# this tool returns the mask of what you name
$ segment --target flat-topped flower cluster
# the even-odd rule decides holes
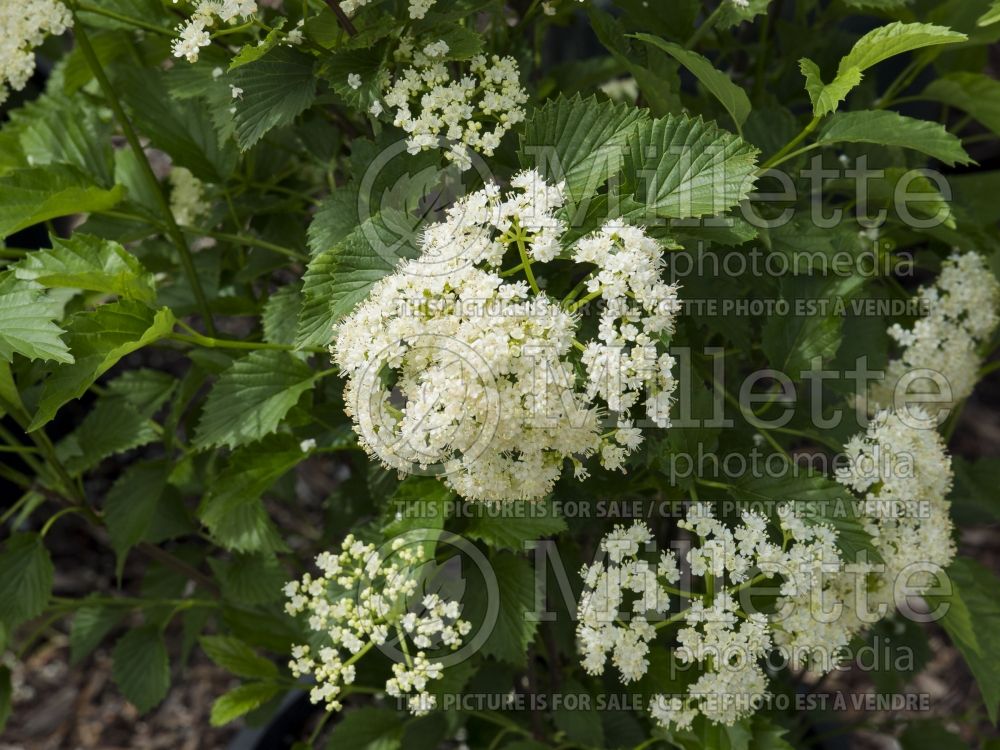
[[[666,728],[688,729],[699,715],[711,722],[730,725],[753,712],[767,694],[767,679],[760,663],[772,649],[778,649],[792,667],[823,673],[835,668],[852,638],[903,604],[901,581],[912,595],[935,584],[938,574],[952,562],[955,552],[947,499],[953,474],[943,441],[925,415],[920,423],[908,422],[892,412],[879,413],[866,432],[851,439],[845,448],[851,464],[836,476],[839,482],[858,494],[854,510],[871,539],[872,555],[849,559],[838,546],[838,532],[830,525],[802,519],[793,501],[779,506],[773,519],[749,510],[733,526],[716,517],[712,504],[694,501],[679,526],[695,538],[682,557],[673,550],[661,551],[655,564],[642,557],[655,538],[644,522],[616,528],[601,541],[602,558],[582,570],[584,589],[579,604],[577,638],[584,668],[591,674],[602,674],[609,658],[624,684],[640,679],[649,670],[649,648],[659,631],[674,625],[672,661],[696,675],[681,693],[656,696],[650,707],[652,716]],[[754,610],[740,593],[771,578],[779,596],[766,613]],[[686,591],[676,588],[682,577],[682,561]]]
[[[309,695],[313,703],[324,703],[329,710],[341,710],[341,699],[355,680],[357,661],[372,648],[397,639],[403,659],[393,665],[393,676],[385,683],[386,694],[397,698],[407,696],[410,711],[418,716],[435,708],[434,696],[427,691],[428,682],[442,678],[443,665],[426,655],[433,648],[458,649],[470,629],[469,623],[460,619],[459,604],[431,593],[417,599],[423,553],[423,546],[405,546],[404,538],[396,538],[386,554],[348,534],[342,542],[340,554],[322,553],[315,559],[321,575],[305,574],[301,580],[286,584],[286,611],[293,616],[305,615],[310,629],[317,635],[312,643],[293,647],[290,668],[294,677],[312,675],[316,682]],[[407,641],[417,650],[411,658]]]
[[[588,475],[583,461],[594,455],[609,470],[623,470],[626,457],[644,441],[631,412],[641,401],[648,418],[665,428],[675,383],[671,371],[674,362],[665,345],[679,307],[675,287],[660,280],[664,248],[640,229],[613,222],[572,246],[564,240],[567,225],[557,214],[565,199],[562,185],[547,184],[534,170],[517,174],[507,195],[494,183],[454,204],[444,221],[429,227],[422,237],[421,254],[375,284],[366,300],[337,327],[333,355],[347,381],[345,401],[364,448],[388,465],[406,472],[428,471],[444,475],[445,482],[465,498],[480,500],[537,499],[549,493],[568,461],[581,479]],[[543,292],[535,273],[557,258],[573,261],[570,272],[582,277],[576,289],[562,301]],[[604,306],[592,339],[581,333],[582,308],[599,298]],[[504,272],[499,269],[508,257],[521,262]]]
[[[177,28],[178,34],[172,45],[172,50],[175,57],[186,59],[190,63],[196,63],[200,56],[201,49],[211,44],[210,29],[218,22],[229,24],[246,19],[258,12],[257,0],[199,0],[191,17]],[[179,1],[173,0],[175,4]]]
[[[471,167],[470,150],[491,157],[506,133],[525,118],[524,105],[529,98],[521,84],[516,60],[511,57],[477,55],[468,62],[464,73],[456,77],[445,60],[450,48],[445,41],[432,42],[417,49],[411,37],[403,37],[395,53],[396,62],[408,65],[395,78],[387,82],[383,92],[384,105],[392,111],[393,123],[407,134],[406,144],[410,153],[446,147],[446,157],[463,168]],[[377,116],[383,109],[383,103],[376,100],[371,113]]]
[[[63,34],[72,24],[72,15],[68,7],[59,0],[8,0],[0,4],[0,93],[0,105],[6,101],[10,90],[19,91],[23,89],[35,71],[35,60],[34,49],[42,44],[47,36]]]

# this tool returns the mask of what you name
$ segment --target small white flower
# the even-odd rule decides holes
[[[359,89],[362,85],[362,80],[360,75],[355,73],[350,73],[347,77],[348,84],[351,88],[355,90]]]

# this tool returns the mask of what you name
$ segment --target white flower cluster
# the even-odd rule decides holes
[[[523,105],[529,99],[520,82],[517,62],[511,57],[477,55],[468,64],[468,73],[454,79],[444,59],[450,49],[444,41],[433,42],[415,51],[412,39],[404,36],[396,53],[397,61],[410,64],[395,79],[388,81],[383,93],[385,105],[394,110],[393,122],[407,133],[407,146],[410,153],[441,147],[442,139],[449,144],[447,157],[466,170],[471,164],[468,148],[491,157],[508,130],[525,118]],[[376,115],[382,111],[382,102],[376,102],[371,111]]]
[[[583,569],[584,589],[578,610],[577,636],[585,670],[596,675],[603,673],[608,655],[625,683],[641,678],[648,668],[648,645],[659,627],[681,622],[675,656],[680,663],[698,669],[700,673],[684,694],[655,696],[650,712],[664,727],[689,728],[699,713],[714,722],[730,725],[752,712],[755,702],[767,693],[767,680],[760,664],[780,626],[760,612],[742,612],[734,595],[761,579],[782,575],[781,593],[787,597],[812,588],[824,565],[839,565],[835,531],[825,525],[807,525],[787,507],[780,515],[781,543],[770,540],[766,518],[754,512],[743,512],[742,522],[733,530],[716,518],[710,505],[694,502],[680,525],[699,538],[685,556],[691,575],[705,578],[705,594],[680,593],[669,587],[681,580],[678,559],[673,551],[662,551],[656,566],[641,558],[642,546],[653,540],[647,525],[639,521],[627,529],[619,525],[600,544],[608,562],[600,561]],[[689,607],[673,615],[669,612],[671,590],[692,601]],[[622,615],[627,593],[633,601],[628,615]],[[651,612],[661,619],[653,626],[646,618]]]
[[[171,185],[170,200],[170,208],[176,222],[182,226],[190,226],[208,211],[208,206],[206,202],[204,184],[186,168],[174,166],[167,177]]]
[[[892,593],[898,578],[905,576],[908,585],[931,585],[930,577],[920,571],[926,568],[946,568],[956,554],[948,497],[952,485],[953,472],[944,441],[936,430],[930,417],[912,409],[907,417],[918,417],[915,424],[890,411],[878,412],[865,433],[852,437],[844,448],[851,462],[837,473],[837,480],[860,495],[859,513],[885,565],[881,573],[883,597],[889,604],[894,604]]]
[[[18,0],[0,3],[0,105],[5,102],[9,94],[8,87],[16,91],[22,90],[35,71],[34,49],[43,43],[47,36],[63,34],[72,24],[72,16],[68,8],[59,0]]]
[[[578,605],[577,639],[583,656],[583,666],[589,674],[598,675],[603,673],[609,653],[613,665],[618,669],[622,682],[627,684],[642,677],[648,669],[648,644],[655,636],[655,630],[643,616],[647,611],[662,612],[670,606],[669,593],[659,581],[675,584],[679,577],[676,558],[671,552],[664,552],[657,566],[639,557],[643,546],[652,541],[652,534],[644,524],[637,523],[627,529],[619,525],[601,541],[601,549],[606,554],[609,565],[600,560],[580,571],[585,586]],[[626,623],[619,619],[627,593],[633,594],[630,611],[634,616]]]
[[[195,63],[199,58],[201,49],[211,44],[210,30],[217,20],[227,24],[250,17],[259,10],[256,0],[199,0],[192,16],[188,21],[178,26],[178,36],[172,44],[172,50],[175,57],[184,58],[191,63]],[[173,0],[175,4],[179,1]]]
[[[415,608],[410,606],[418,587],[418,569],[423,560],[423,547],[406,547],[402,539],[393,540],[391,565],[374,547],[349,535],[343,540],[340,554],[322,553],[315,560],[322,574],[313,578],[309,573],[285,586],[286,610],[292,616],[307,614],[310,629],[318,635],[314,644],[294,646],[290,666],[293,676],[312,675],[317,681],[310,694],[312,703],[324,703],[328,710],[341,710],[341,699],[355,679],[355,663],[374,646],[381,646],[394,637],[398,638],[405,660],[393,665],[393,676],[385,684],[386,693],[394,697],[408,696],[409,711],[417,715],[429,712],[435,705],[434,697],[427,692],[428,681],[442,678],[442,663],[430,661],[425,650],[440,646],[457,650],[471,626],[460,618],[458,602],[444,600],[435,594],[426,594]],[[407,640],[419,650],[410,658]]]
[[[957,402],[970,395],[976,383],[982,359],[978,347],[989,340],[1000,321],[1000,284],[981,255],[969,252],[951,256],[944,264],[936,284],[921,288],[917,295],[919,306],[928,313],[907,330],[896,324],[889,329],[889,334],[903,349],[901,356],[889,363],[885,380],[876,383],[871,392],[871,400],[883,407],[892,408],[894,392],[903,378],[914,378],[913,382],[904,384],[899,388],[909,393],[937,392],[937,387],[927,378],[928,372],[942,375],[949,385],[953,401]]]
[[[423,19],[432,6],[435,4],[436,0],[410,0],[408,8],[409,17],[412,19]]]
[[[567,225],[555,215],[564,202],[563,187],[546,184],[533,170],[516,175],[506,196],[494,183],[454,204],[444,221],[427,228],[421,242],[421,254],[378,282],[363,303],[337,327],[333,355],[348,381],[344,399],[366,450],[403,472],[434,467],[461,496],[476,500],[538,499],[549,493],[568,459],[581,479],[587,475],[582,460],[596,453],[604,467],[618,471],[643,439],[629,415],[643,388],[650,394],[644,405],[658,425],[668,426],[667,411],[675,384],[669,369],[673,363],[659,337],[671,331],[678,305],[675,287],[659,281],[663,249],[640,230],[614,223],[565,252],[561,241]],[[610,310],[601,316],[597,341],[579,342],[581,301],[561,304],[539,289],[532,268],[561,255],[596,267],[589,281],[592,298],[602,297]],[[523,263],[503,273],[497,269],[516,246]],[[507,281],[511,271],[523,270],[529,281]],[[587,378],[583,388],[576,387],[578,366]],[[607,410],[612,430],[602,433],[602,419]]]

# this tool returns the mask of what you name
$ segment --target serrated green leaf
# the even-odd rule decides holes
[[[920,97],[943,103],[966,112],[996,134],[1000,134],[1000,82],[991,77],[982,74],[969,72],[955,72],[939,78],[931,82],[922,93]]]
[[[364,300],[375,283],[394,270],[401,256],[397,254],[406,248],[387,245],[375,250],[371,241],[379,235],[379,218],[365,222],[335,246],[311,259],[303,279],[303,302],[295,345],[300,348],[329,345],[333,335],[333,324],[351,312],[355,306]]]
[[[300,285],[296,284],[289,284],[282,287],[269,297],[263,309],[262,316],[263,337],[266,342],[292,345],[295,341],[298,319],[302,307],[303,301]]]
[[[340,748],[366,748],[371,744],[387,736],[399,738],[402,731],[402,724],[397,713],[389,709],[370,707],[363,707],[345,713],[334,726],[326,745],[329,750],[340,750]]]
[[[68,240],[51,235],[52,248],[39,250],[31,253],[13,267],[18,278],[34,281],[48,288],[72,288],[107,293],[152,304],[156,296],[152,276],[137,259],[116,242],[80,233],[75,233]]]
[[[495,548],[523,552],[525,542],[537,540],[554,535],[566,530],[565,520],[556,514],[553,508],[546,504],[515,501],[510,503],[505,503],[501,511],[495,517],[486,509],[472,520],[464,533],[468,537],[482,541]]]
[[[827,281],[820,277],[803,276],[782,278],[782,298],[788,303],[789,313],[785,315],[770,315],[764,323],[762,346],[771,366],[795,380],[811,368],[815,359],[824,360],[835,355],[840,344],[843,318],[835,309],[835,303],[849,298],[858,291],[862,280],[852,277]]]
[[[278,17],[264,39],[255,44],[245,44],[233,58],[227,70],[232,71],[242,66],[260,59],[284,39],[286,35],[283,29],[287,19]]]
[[[917,150],[952,166],[956,163],[965,164],[972,162],[958,137],[948,132],[944,126],[935,122],[905,117],[887,109],[838,113],[831,117],[817,137],[817,143],[825,144],[839,142],[862,142]]]
[[[155,625],[148,625],[129,632],[119,639],[113,653],[113,676],[124,696],[143,714],[160,703],[166,695],[170,686],[170,673],[168,656],[162,633]]]
[[[113,152],[110,138],[111,128],[101,121],[95,109],[84,105],[83,99],[66,97],[51,91],[11,113],[12,125],[19,138],[20,145],[28,164],[35,166],[54,164],[70,165],[95,178],[99,186],[110,187],[113,183]]]
[[[104,190],[88,176],[74,167],[63,165],[48,166],[14,170],[0,176],[0,239],[33,225],[55,218],[72,214],[106,210],[118,204],[125,195],[120,185]]]
[[[177,379],[169,373],[148,368],[129,370],[107,383],[106,396],[114,398],[122,398],[144,416],[152,416],[170,397],[177,384]]]
[[[47,604],[51,593],[54,571],[51,560],[40,536],[34,533],[15,534],[8,539],[0,556],[0,602],[4,603],[0,611],[0,622],[11,628],[40,614]]]
[[[752,108],[749,98],[744,90],[733,82],[728,76],[718,69],[706,58],[673,42],[669,42],[653,35],[640,33],[632,36],[657,47],[670,55],[691,72],[698,80],[723,106],[733,119],[737,130],[742,136],[742,127],[750,113]]]
[[[243,604],[254,605],[273,602],[283,597],[282,588],[289,578],[288,574],[281,566],[276,557],[262,554],[236,554],[229,560],[209,558],[208,562],[219,583],[225,597]]]
[[[491,558],[491,567],[496,584],[495,590],[490,579],[485,586],[471,589],[467,595],[471,621],[481,620],[489,597],[499,596],[497,616],[491,632],[479,652],[485,656],[492,656],[511,665],[522,666],[526,663],[529,644],[533,640],[538,623],[529,619],[527,615],[534,611],[536,596],[536,581],[533,568],[525,559],[503,551]]]
[[[266,679],[277,677],[278,669],[276,665],[267,659],[256,654],[251,647],[239,639],[229,636],[217,635],[201,637],[200,642],[205,652],[213,662],[237,676],[252,679]]]
[[[76,362],[55,368],[43,385],[36,413],[28,429],[33,430],[47,423],[64,404],[81,396],[94,381],[126,355],[169,335],[175,324],[174,316],[167,307],[154,311],[139,302],[123,300],[102,306],[93,311],[81,312],[71,317],[67,323],[67,341]]]
[[[221,696],[214,702],[211,710],[210,721],[211,725],[216,727],[224,725],[256,709],[277,695],[281,690],[280,686],[273,683],[259,682],[251,682],[237,687]]]
[[[231,84],[243,90],[241,97],[235,100],[235,137],[244,152],[254,146],[269,131],[276,127],[289,124],[314,102],[316,85],[313,73],[313,58],[296,50],[284,47],[278,47],[259,60],[252,62],[237,69],[231,76]]]
[[[547,180],[566,182],[566,191],[573,206],[595,194],[600,187],[620,169],[628,136],[636,124],[647,117],[642,110],[626,105],[598,101],[594,96],[584,100],[578,96],[571,99],[561,97],[547,103],[536,111],[525,127],[519,150],[522,166],[537,168]]]
[[[128,551],[146,536],[166,487],[172,465],[166,461],[160,460],[133,464],[120,476],[109,491],[104,503],[105,521],[117,561],[116,572],[120,577]]]
[[[308,244],[313,257],[333,247],[353,231],[359,224],[359,198],[356,190],[349,187],[340,187],[324,198],[312,219],[307,231]]]
[[[930,591],[924,596],[933,607],[947,607],[938,623],[947,633],[952,642],[962,654],[978,685],[991,722],[996,724],[1000,705],[1000,676],[994,666],[1000,661],[1000,604],[996,596],[1000,581],[992,572],[974,560],[958,557],[946,571],[952,589],[948,596]]]
[[[200,449],[222,445],[232,448],[252,442],[276,431],[286,414],[296,405],[303,393],[310,389],[319,373],[288,352],[276,350],[257,350],[236,361],[221,376],[207,397],[194,442],[195,447]]]
[[[698,118],[692,119],[685,116],[670,116],[660,119],[641,123],[630,137],[626,154],[622,206],[623,213],[630,218],[655,217],[677,219],[719,215],[736,205],[749,194],[755,179],[758,150],[740,138]]]
[[[0,273],[0,358],[6,362],[11,362],[15,353],[30,359],[44,359],[62,363],[72,363],[74,359],[66,343],[61,337],[66,332],[53,321],[61,316],[61,303],[47,296],[39,284],[29,281],[19,281],[13,272]]]
[[[198,178],[210,182],[220,182],[229,177],[236,165],[238,155],[232,144],[221,140],[213,119],[212,108],[196,103],[179,101],[171,97],[163,71],[130,67],[123,72],[120,88],[123,98],[131,110],[135,127],[157,147],[171,156],[173,164],[187,168]]]
[[[70,661],[74,664],[78,663],[96,648],[104,638],[124,617],[127,612],[123,607],[107,607],[95,603],[82,606],[78,608],[72,622],[69,636],[71,655]]]
[[[859,39],[848,54],[840,62],[838,68],[838,76],[854,68],[863,71],[891,57],[907,52],[932,46],[956,43],[967,39],[966,35],[943,26],[920,23],[905,23],[897,21],[872,30]]]
[[[297,465],[305,456],[295,439],[287,435],[272,435],[258,442],[234,451],[225,467],[215,478],[198,512],[199,517],[220,544],[228,549],[240,552],[270,552],[283,550],[285,545],[266,512],[260,499],[262,494],[283,475]]]
[[[811,101],[814,116],[821,117],[836,110],[841,102],[862,80],[862,71],[856,67],[848,69],[838,74],[830,84],[824,84],[819,67],[810,58],[803,58],[799,60],[799,68],[806,80],[806,89]]]
[[[122,397],[111,396],[101,398],[76,430],[58,443],[56,447],[57,457],[62,460],[70,474],[75,476],[91,469],[108,456],[145,445],[157,439],[158,434],[148,416],[142,413]]]

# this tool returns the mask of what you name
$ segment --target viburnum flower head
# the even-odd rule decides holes
[[[198,61],[201,49],[212,44],[209,29],[213,27],[217,20],[227,24],[247,18],[258,12],[257,0],[198,0],[193,14],[187,21],[178,26],[178,35],[171,46],[175,57],[184,58],[192,64]],[[172,0],[176,5],[178,0]]]
[[[605,468],[624,471],[625,460],[644,440],[634,418],[642,416],[665,428],[675,383],[664,340],[672,331],[679,305],[676,287],[662,282],[663,247],[640,229],[613,222],[575,244],[565,241],[566,224],[559,214],[565,198],[563,186],[546,183],[535,171],[516,174],[506,195],[493,183],[455,203],[443,221],[428,227],[421,239],[419,255],[376,283],[366,300],[337,327],[332,353],[346,380],[345,401],[364,448],[400,471],[437,473],[463,497],[480,500],[538,499],[549,493],[568,461],[580,479],[588,475],[583,461],[594,455]],[[568,298],[560,301],[542,290],[535,276],[559,258],[582,280]],[[588,301],[603,304],[594,334],[583,334],[582,313]],[[511,257],[522,261],[504,272],[500,267]]]
[[[410,712],[419,716],[433,710],[436,700],[427,690],[429,682],[443,677],[443,664],[427,656],[429,649],[457,650],[472,626],[460,618],[460,604],[432,593],[419,596],[418,591],[424,555],[422,545],[407,544],[405,538],[395,538],[384,551],[349,535],[343,540],[339,554],[324,552],[315,559],[321,575],[304,574],[303,578],[285,585],[287,614],[306,617],[313,636],[310,643],[293,646],[290,668],[294,677],[312,675],[316,682],[310,693],[311,702],[325,704],[328,710],[341,710],[341,697],[355,679],[355,664],[370,650],[398,638],[403,659],[393,665],[393,676],[384,683],[387,695],[406,699]],[[416,652],[411,656],[408,641]]]
[[[407,133],[406,145],[410,154],[447,145],[446,157],[464,169],[471,167],[470,150],[489,156],[493,155],[507,131],[525,118],[524,104],[529,97],[520,82],[518,65],[515,58],[479,55],[469,60],[465,73],[456,78],[445,59],[450,47],[444,40],[429,43],[417,50],[411,37],[404,37],[395,53],[396,61],[409,65],[384,87],[383,94],[385,106],[392,111],[393,123]],[[382,111],[382,104],[376,101],[378,113]]]
[[[978,378],[978,372],[983,358],[979,348],[991,338],[1000,321],[1000,284],[983,256],[973,252],[956,253],[947,259],[935,284],[921,288],[916,297],[920,309],[927,312],[908,330],[895,323],[887,332],[902,348],[901,356],[889,362],[884,380],[874,383],[869,395],[874,407],[892,408],[895,392],[938,394],[942,377],[951,393],[951,404],[970,396]]]
[[[35,71],[34,49],[42,44],[47,36],[63,34],[72,24],[72,16],[67,6],[59,0],[9,0],[0,3],[0,78],[0,105],[5,102],[9,94],[8,87],[16,91],[22,90]]]

